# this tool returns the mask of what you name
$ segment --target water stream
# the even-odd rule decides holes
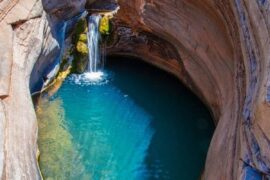
[[[99,24],[101,17],[100,15],[92,15],[88,17],[88,31],[87,35],[88,41],[88,46],[89,58],[88,67],[85,74],[84,75],[89,79],[93,81],[98,80],[100,80],[103,75],[102,71],[101,71],[103,64],[100,51],[99,40],[100,42]]]

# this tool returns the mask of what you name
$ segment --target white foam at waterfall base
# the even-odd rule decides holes
[[[101,71],[96,71],[98,72],[86,72],[82,74],[75,74],[71,75],[70,80],[74,83],[80,85],[101,85],[105,84],[109,82],[106,73]]]
[[[89,72],[85,73],[85,78],[89,80],[90,81],[97,82],[103,79],[102,78],[102,77],[104,73],[100,71],[98,72]]]

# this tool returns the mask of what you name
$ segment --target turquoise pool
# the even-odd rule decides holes
[[[40,165],[42,173],[45,179],[75,179],[114,180],[151,179],[194,180],[198,179],[203,169],[208,148],[214,129],[213,123],[209,112],[196,96],[188,90],[173,76],[140,61],[129,58],[115,58],[109,59],[105,67],[103,79],[95,83],[88,81],[81,75],[72,75],[66,79],[60,89],[51,97],[43,97],[37,107],[37,113],[39,124],[39,131]]]

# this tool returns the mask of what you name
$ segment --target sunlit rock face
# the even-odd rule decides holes
[[[85,1],[66,1],[60,0],[68,7],[63,14],[59,12],[58,6],[54,8],[47,7],[47,14],[43,9],[41,0],[25,0],[13,1],[4,0],[0,2],[0,179],[41,179],[37,161],[38,152],[37,141],[37,123],[29,88],[38,81],[44,81],[44,69],[48,68],[59,55],[61,46],[56,31],[62,28],[62,24],[57,23],[84,11],[84,5]],[[30,76],[34,68],[35,77],[30,83]],[[45,4],[49,1],[44,1],[43,4]],[[34,66],[38,60],[38,65]],[[60,1],[52,1],[55,3]]]
[[[206,103],[212,112],[217,126],[209,151],[202,179],[259,179],[270,176],[270,121],[269,117],[270,113],[269,103],[270,99],[269,60],[270,55],[269,34],[270,25],[269,16],[269,1],[251,1],[237,0],[223,1],[205,0],[201,1],[193,0],[181,0],[177,1],[165,0],[154,1],[150,0],[139,0],[135,1],[119,0],[120,9],[114,20],[113,42],[108,45],[108,54],[120,54],[140,57],[149,62],[176,75]]]

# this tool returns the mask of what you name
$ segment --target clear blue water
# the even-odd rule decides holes
[[[103,83],[93,84],[85,82],[74,74],[68,78],[57,93],[48,99],[44,98],[40,103],[37,114],[39,121],[39,147],[41,152],[40,161],[41,170],[45,179],[112,179],[121,180],[152,179],[195,180],[199,178],[203,168],[208,148],[214,128],[210,114],[202,103],[174,77],[156,68],[133,59],[117,58],[111,58],[105,67],[106,77]]]

